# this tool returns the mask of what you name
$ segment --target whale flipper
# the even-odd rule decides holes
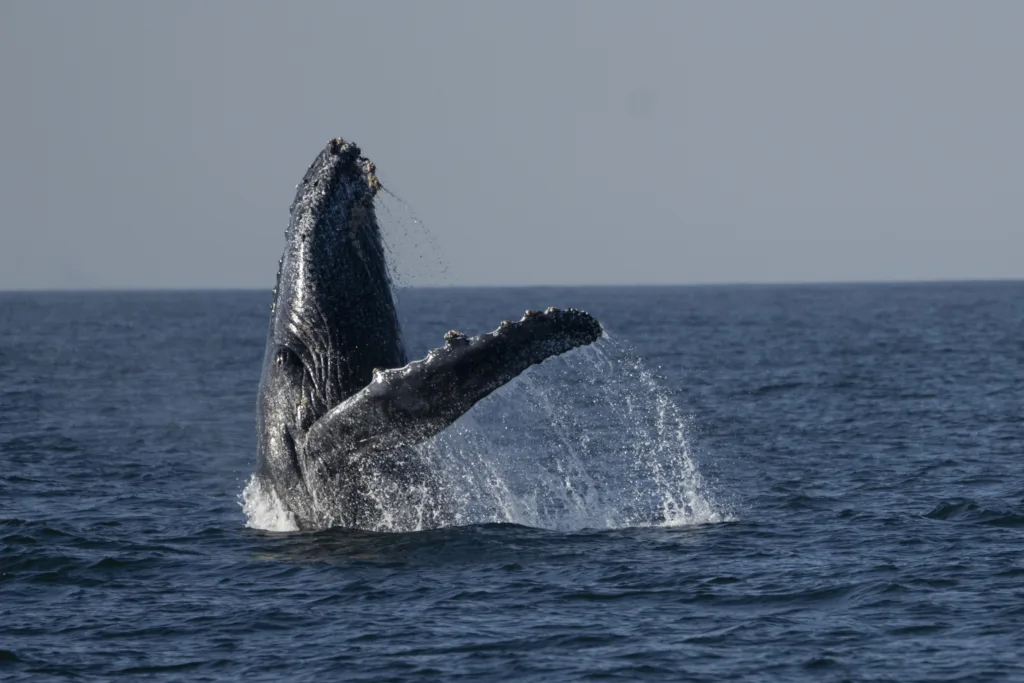
[[[552,308],[542,313],[530,311],[518,322],[504,322],[495,331],[470,338],[454,332],[447,333],[445,346],[430,351],[425,358],[400,368],[375,372],[373,381],[366,387],[327,413],[309,428],[303,446],[303,451],[319,453],[324,465],[369,453],[391,452],[404,446],[413,446],[439,433],[483,398],[533,365],[577,347],[595,342],[602,334],[600,323],[588,314],[575,309],[561,310]]]

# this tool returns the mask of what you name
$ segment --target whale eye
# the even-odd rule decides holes
[[[285,347],[279,347],[275,355],[274,362],[280,368],[289,369],[301,366],[301,361],[296,353],[292,349]]]

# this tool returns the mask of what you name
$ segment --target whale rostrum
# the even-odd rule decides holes
[[[339,525],[371,529],[383,513],[369,489],[385,481],[400,487],[430,486],[433,476],[412,447],[438,434],[483,398],[536,363],[599,339],[603,329],[593,317],[577,309],[527,310],[519,321],[503,321],[495,331],[471,337],[454,330],[444,335],[443,345],[430,351],[423,360],[407,363],[374,202],[380,186],[375,167],[353,143],[335,138],[320,152],[297,187],[274,293],[257,409],[259,463],[257,477],[274,493],[301,529]]]

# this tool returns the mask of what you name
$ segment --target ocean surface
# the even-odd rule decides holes
[[[452,527],[425,530],[399,508],[390,529],[291,532],[248,481],[256,466],[255,406],[271,292],[0,293],[0,680],[363,681],[1024,681],[1024,282],[952,284],[405,290],[400,299],[408,347],[417,358],[452,328],[478,334],[533,307],[576,306],[594,313],[610,332],[607,339],[534,368],[484,401],[422,451],[444,474],[453,495]]]

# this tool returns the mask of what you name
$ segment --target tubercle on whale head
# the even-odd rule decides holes
[[[376,174],[376,165],[366,157],[361,156],[361,149],[353,143],[347,142],[340,138],[335,138],[328,143],[326,150],[340,158],[345,163],[350,163],[355,165],[365,178],[366,183],[373,195],[383,188]]]
[[[292,213],[302,203],[312,203],[315,198],[330,199],[339,183],[344,180],[354,193],[367,195],[371,199],[383,188],[376,174],[376,166],[370,159],[363,157],[360,148],[354,143],[348,142],[341,138],[334,138],[328,142],[310,166],[296,187],[297,193],[291,208]]]
[[[382,186],[376,174],[376,166],[371,160],[361,155],[361,150],[353,143],[347,143],[341,138],[335,138],[328,144],[327,148],[348,163],[353,163],[361,173],[372,195],[376,195]]]

